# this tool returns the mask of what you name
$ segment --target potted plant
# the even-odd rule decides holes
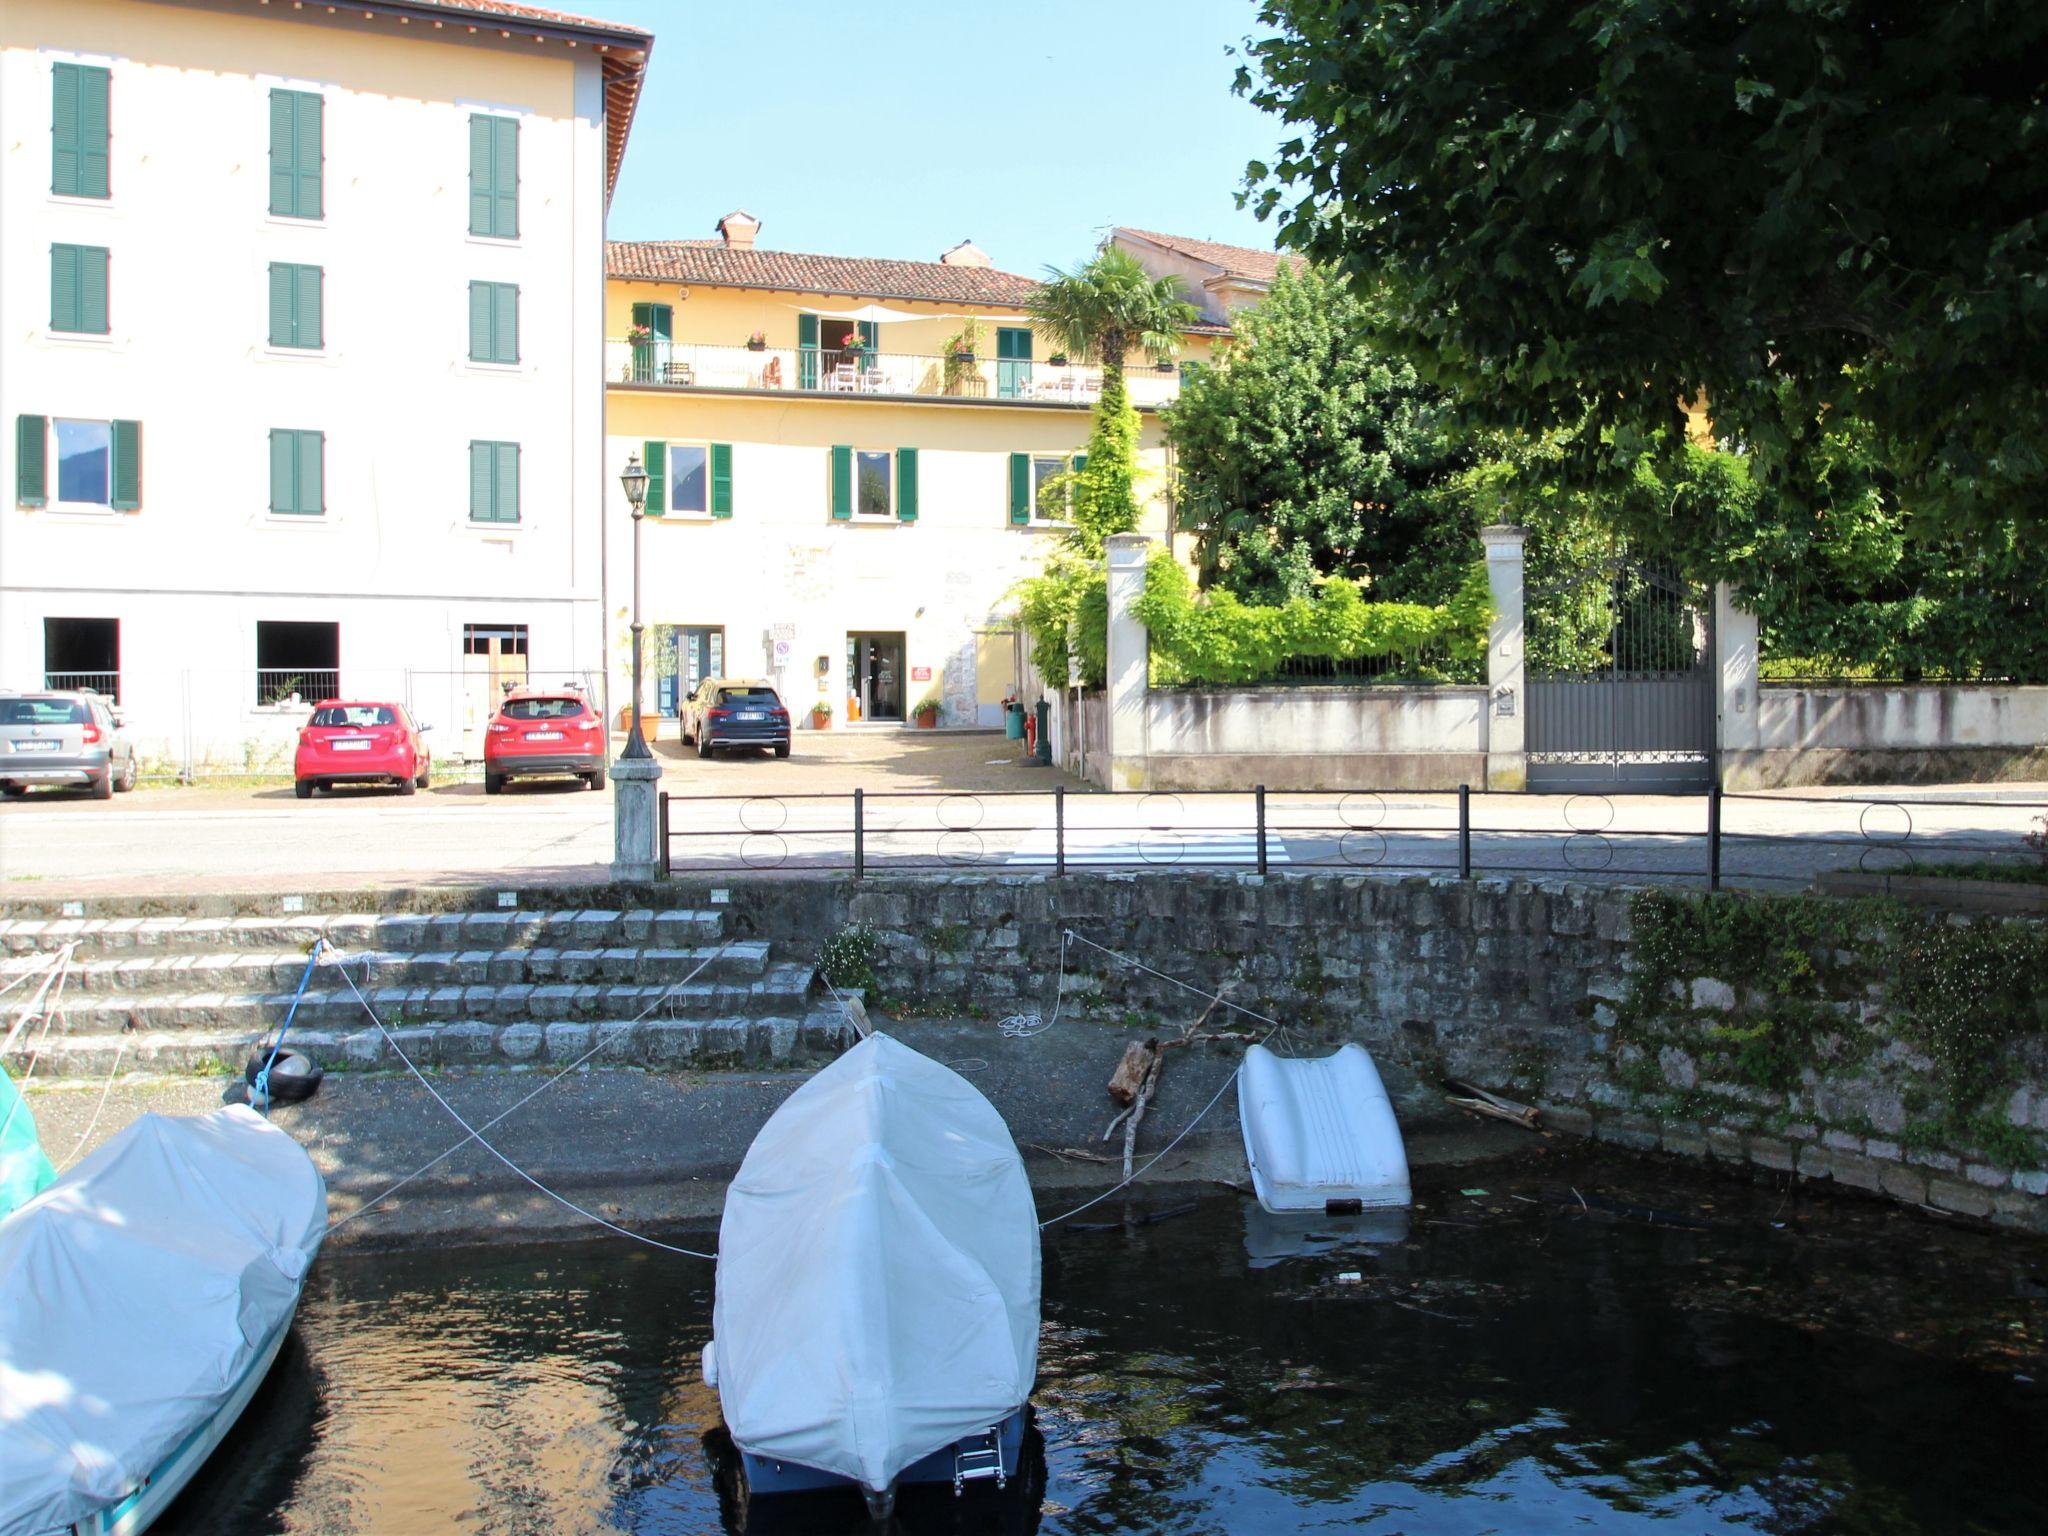
[[[928,694],[916,704],[914,714],[918,727],[924,729],[931,729],[935,727],[942,709],[942,702],[936,694]]]
[[[841,350],[850,356],[859,357],[867,351],[867,340],[857,331],[845,338],[841,345]]]
[[[980,321],[970,316],[958,332],[945,341],[944,386],[946,394],[957,395],[970,393],[970,386],[978,386],[971,391],[978,394],[985,389],[976,361],[981,335]]]
[[[764,331],[756,329],[749,337],[746,343],[747,350],[762,351],[766,349],[766,340]]]
[[[1069,362],[1068,356],[1062,352],[1056,352],[1047,359],[1049,365],[1056,367],[1066,367]]]
[[[831,703],[822,699],[813,703],[810,716],[811,728],[815,730],[823,730],[829,728],[833,712]]]
[[[635,346],[643,345],[651,341],[653,333],[650,326],[643,324],[635,324],[628,327],[626,339]]]
[[[1156,361],[1155,366],[1157,372],[1164,373],[1173,373],[1178,365],[1173,360],[1163,358]]]

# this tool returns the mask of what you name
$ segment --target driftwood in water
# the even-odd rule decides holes
[[[1497,1119],[1540,1133],[1538,1109],[1506,1098],[1460,1080],[1446,1078],[1444,1086],[1453,1091],[1446,1099],[1453,1106],[1480,1116]]]
[[[1127,1108],[1134,1104],[1148,1074],[1152,1071],[1158,1055],[1159,1043],[1155,1039],[1146,1041],[1132,1041],[1127,1046],[1107,1085],[1108,1094],[1116,1103]]]

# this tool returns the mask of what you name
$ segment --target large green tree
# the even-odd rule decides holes
[[[1182,528],[1195,531],[1202,582],[1249,602],[1270,603],[1308,596],[1320,575],[1370,580],[1376,598],[1444,602],[1478,552],[1474,525],[1443,506],[1440,488],[1464,457],[1441,392],[1420,382],[1412,365],[1373,343],[1373,309],[1356,285],[1310,266],[1297,274],[1283,267],[1266,297],[1236,317],[1236,337],[1220,365],[1194,372],[1164,419],[1178,470],[1177,511]]]
[[[1239,87],[1298,130],[1271,164],[1250,167],[1250,196],[1291,246],[1386,284],[1389,331],[1423,370],[1493,422],[1541,433],[1575,426],[1576,471],[1627,466],[1688,399],[1707,398],[1718,432],[1746,444],[1763,476],[1796,495],[1810,482],[1792,466],[1819,421],[1865,430],[1916,517],[1953,531],[2048,528],[2048,5],[2019,0],[1264,0]]]
[[[1185,329],[1200,319],[1198,308],[1186,299],[1180,279],[1171,275],[1154,277],[1128,251],[1106,245],[1091,259],[1071,271],[1049,268],[1047,279],[1028,297],[1025,307],[1037,327],[1058,346],[1079,357],[1098,359],[1104,371],[1105,394],[1113,384],[1120,387],[1127,354],[1136,349],[1158,359],[1169,359],[1179,347]]]

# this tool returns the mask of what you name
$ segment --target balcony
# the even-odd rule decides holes
[[[843,395],[888,400],[944,398],[1025,404],[1091,406],[1100,397],[1102,370],[1097,366],[987,358],[967,359],[911,353],[719,346],[658,340],[637,342],[621,338],[606,341],[606,379],[613,382],[702,390]],[[1180,386],[1179,366],[1137,361],[1126,366],[1126,385],[1134,406],[1142,410],[1159,408],[1177,399]]]

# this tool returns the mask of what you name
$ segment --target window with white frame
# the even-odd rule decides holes
[[[1040,522],[1062,522],[1070,520],[1072,500],[1072,482],[1057,483],[1071,471],[1071,461],[1063,456],[1040,456],[1032,458],[1030,510],[1032,520]]]
[[[669,496],[668,511],[684,515],[708,515],[710,510],[709,444],[672,441],[668,446]]]
[[[894,455],[887,450],[855,450],[855,515],[862,518],[891,519],[894,515]]]

